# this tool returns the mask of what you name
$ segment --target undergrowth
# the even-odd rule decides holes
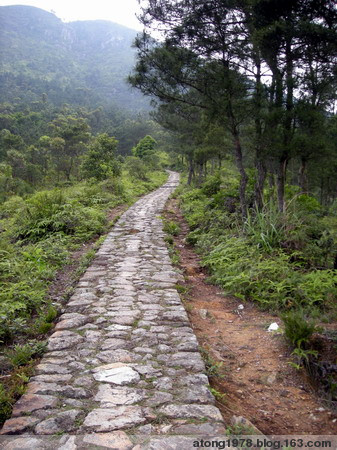
[[[146,180],[142,180],[131,177],[126,171],[117,179],[112,179],[96,184],[84,182],[62,189],[53,189],[40,191],[26,198],[15,196],[10,198],[0,206],[0,333],[0,362],[4,363],[0,370],[0,374],[8,371],[8,364],[14,368],[6,385],[0,383],[0,423],[10,416],[12,402],[23,393],[25,384],[28,380],[33,359],[42,355],[44,343],[36,343],[33,339],[40,339],[51,330],[58,313],[47,294],[50,283],[54,280],[56,273],[70,261],[71,252],[77,249],[83,244],[97,238],[108,230],[111,225],[108,219],[108,211],[120,204],[131,204],[140,196],[162,185],[167,177],[166,173],[158,171],[148,172]],[[79,277],[90,263],[95,254],[95,247],[84,255],[74,276]]]
[[[180,205],[190,229],[185,241],[196,247],[196,251],[201,255],[202,264],[207,268],[212,282],[222,287],[226,294],[235,296],[244,301],[252,301],[262,309],[275,311],[280,313],[285,325],[285,335],[292,348],[292,360],[290,364],[297,369],[305,368],[314,381],[325,398],[336,405],[337,397],[335,369],[335,362],[322,360],[330,353],[320,350],[331,348],[322,337],[323,329],[316,326],[317,322],[325,323],[337,321],[337,269],[337,207],[323,208],[315,198],[309,195],[299,194],[297,186],[286,186],[286,212],[281,214],[278,210],[275,192],[269,188],[265,188],[266,205],[258,212],[251,203],[245,222],[241,218],[239,200],[237,196],[237,178],[234,172],[225,167],[220,174],[207,178],[205,183],[197,188],[187,186],[179,192]],[[247,198],[253,198],[252,179],[248,182]]]
[[[316,199],[306,195],[289,198],[285,215],[278,213],[272,192],[266,191],[266,196],[269,200],[261,212],[256,212],[255,208],[250,209],[246,220],[243,224],[239,215],[238,199],[233,194],[237,185],[235,178],[227,172],[225,177],[219,175],[211,177],[199,188],[186,187],[180,195],[180,201],[183,212],[191,230],[185,241],[195,246],[202,257],[202,263],[209,269],[211,280],[222,287],[227,294],[235,295],[243,300],[251,300],[264,309],[286,311],[302,307],[310,315],[311,311],[329,314],[330,320],[337,318],[335,303],[337,291],[337,272],[333,267],[337,249],[337,238],[333,231],[337,223],[337,216],[323,211]]]

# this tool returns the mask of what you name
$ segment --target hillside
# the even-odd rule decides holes
[[[57,106],[66,102],[77,105],[94,107],[100,104],[113,104],[134,109],[146,109],[148,104],[138,92],[131,91],[125,80],[134,63],[134,50],[130,47],[137,32],[109,21],[98,20],[64,23],[53,14],[37,8],[28,6],[5,6],[0,8],[0,95],[3,101],[11,102],[20,100],[26,103],[40,100],[43,93],[47,94],[47,99]]]

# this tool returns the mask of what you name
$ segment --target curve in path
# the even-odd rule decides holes
[[[91,265],[84,274],[49,339],[48,350],[36,369],[36,374],[30,381],[27,391],[14,406],[12,418],[6,421],[2,430],[2,443],[5,448],[57,448],[65,450],[104,446],[112,448],[182,448],[182,435],[199,434],[218,434],[224,431],[221,414],[214,404],[214,399],[209,390],[204,364],[198,350],[198,344],[176,289],[176,284],[182,277],[172,267],[166,246],[159,216],[169,196],[179,182],[178,174],[171,172],[167,184],[139,200],[123,214],[105,240]],[[53,442],[46,436],[53,437]]]

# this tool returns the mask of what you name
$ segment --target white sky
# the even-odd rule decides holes
[[[72,0],[26,0],[10,1],[0,0],[0,6],[15,5],[25,5],[34,6],[56,14],[56,16],[66,22],[78,20],[95,20],[100,19],[112,21],[136,30],[142,30],[142,26],[137,19],[135,14],[139,12],[139,5],[137,0],[95,0],[91,1],[85,0],[76,1]]]

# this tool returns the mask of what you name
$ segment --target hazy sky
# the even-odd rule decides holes
[[[91,1],[85,0],[80,1],[68,0],[28,0],[10,1],[0,0],[0,6],[13,5],[25,5],[34,6],[45,10],[49,12],[53,11],[57,16],[64,21],[85,20],[91,20],[100,19],[112,21],[136,30],[142,30],[142,26],[138,21],[135,15],[139,10],[139,5],[137,0],[95,0]]]

